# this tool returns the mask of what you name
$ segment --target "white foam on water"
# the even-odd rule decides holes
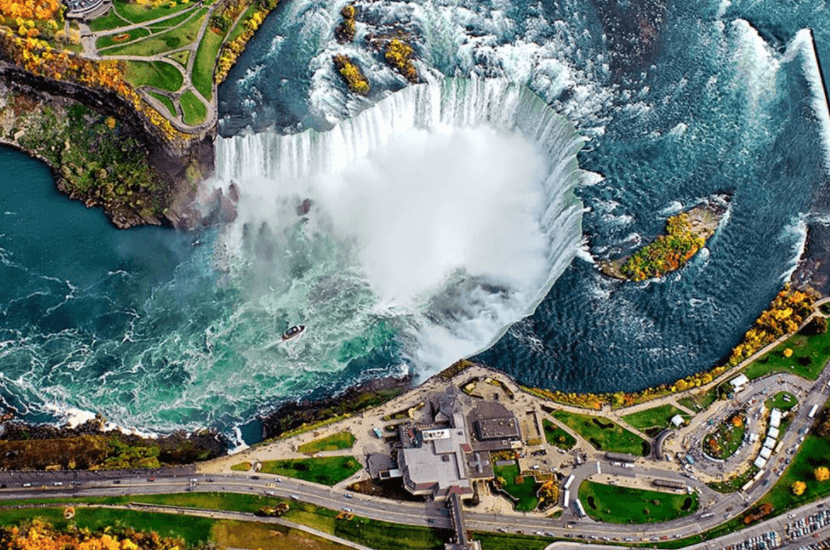
[[[225,251],[240,246],[240,224],[278,223],[278,205],[308,197],[315,203],[304,232],[325,234],[345,248],[349,260],[342,269],[357,272],[375,296],[365,304],[370,311],[408,320],[402,336],[406,355],[419,372],[429,373],[492,345],[510,325],[532,312],[580,248],[582,206],[573,194],[574,187],[596,178],[579,169],[575,156],[583,142],[571,125],[528,89],[503,80],[449,79],[428,85],[409,86],[355,117],[341,122],[328,132],[309,131],[289,136],[266,133],[217,140],[217,173],[224,182],[237,181],[241,190],[238,222],[222,241]],[[314,327],[308,338],[323,327]]]
[[[812,95],[811,105],[820,127],[821,144],[823,151],[825,170],[830,171],[830,108],[827,102],[827,94],[822,79],[813,35],[811,29],[801,29],[788,46],[784,56],[786,60],[791,60],[797,55],[802,55],[803,71]]]

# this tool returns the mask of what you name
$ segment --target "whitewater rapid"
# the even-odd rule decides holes
[[[395,326],[396,338],[402,345],[402,356],[417,375],[429,374],[489,346],[513,323],[531,313],[576,254],[580,245],[582,204],[573,194],[575,187],[598,180],[596,175],[580,170],[575,156],[584,143],[572,125],[527,88],[498,79],[450,79],[404,88],[328,131],[311,130],[291,135],[266,132],[217,139],[217,175],[226,186],[233,182],[240,188],[239,218],[217,244],[227,268],[252,261],[245,256],[246,227],[285,227],[297,222],[292,207],[307,198],[315,204],[303,222],[302,247],[332,250],[309,256],[308,262],[322,262],[341,253],[355,260],[338,263],[340,273],[312,271],[312,276],[295,277],[290,286],[314,287],[320,279],[350,273],[350,286],[361,289],[364,311],[383,316]],[[293,304],[310,326],[305,354],[315,355],[317,348],[339,345],[327,328],[337,320],[307,314],[353,298],[347,293],[320,299],[306,292],[303,304]]]

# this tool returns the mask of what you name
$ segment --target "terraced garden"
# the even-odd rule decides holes
[[[125,78],[162,114],[181,130],[188,131],[197,129],[215,120],[214,90],[216,78],[216,67],[224,47],[233,39],[256,29],[270,10],[276,6],[276,0],[243,0],[239,2],[180,0],[159,5],[130,3],[124,0],[115,0],[112,9],[106,14],[90,22],[94,48],[86,53],[126,62]]]

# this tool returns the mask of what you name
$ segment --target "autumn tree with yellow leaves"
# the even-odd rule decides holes
[[[186,545],[180,538],[161,537],[155,532],[146,533],[124,528],[107,528],[102,532],[93,532],[86,528],[82,529],[74,527],[61,531],[44,521],[36,519],[19,526],[0,528],[0,547],[9,550],[178,550]]]
[[[18,19],[44,21],[52,19],[59,15],[63,4],[58,0],[0,0],[0,17],[11,19]]]
[[[812,306],[815,298],[806,292],[785,287],[775,298],[767,309],[761,314],[752,327],[747,331],[742,342],[734,348],[728,361],[729,365],[736,365],[781,336],[794,333],[813,310]]]
[[[806,490],[806,483],[802,481],[795,481],[791,486],[791,491],[795,496],[799,496],[803,495]]]

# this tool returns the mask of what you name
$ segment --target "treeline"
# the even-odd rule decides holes
[[[163,537],[155,532],[144,532],[118,526],[107,527],[106,529],[93,531],[89,529],[72,526],[65,530],[57,530],[49,523],[37,519],[18,526],[0,528],[0,547],[10,550],[178,550],[188,547],[183,539],[176,537]],[[74,511],[67,509],[67,514],[71,517]]]
[[[781,336],[795,333],[812,311],[815,298],[813,294],[786,286],[775,298],[770,305],[758,318],[753,326],[746,334],[742,342],[734,349],[725,363],[706,372],[694,374],[671,383],[649,388],[636,392],[619,392],[603,394],[565,392],[536,388],[523,388],[529,392],[556,402],[599,411],[606,404],[616,408],[624,407],[702,386],[710,383],[729,368],[738,364]]]
[[[221,84],[244,50],[248,42],[253,36],[266,17],[278,4],[278,0],[257,0],[257,8],[242,25],[244,29],[241,34],[232,40],[224,43],[220,51],[214,75],[215,84]],[[215,27],[222,34],[231,30],[231,26],[243,9],[247,9],[254,3],[250,2],[230,2],[217,11],[211,19],[211,26]]]

